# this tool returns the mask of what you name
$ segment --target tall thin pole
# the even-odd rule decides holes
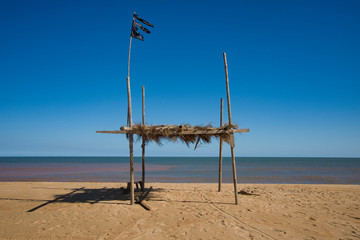
[[[131,98],[130,81],[130,57],[131,49],[132,37],[130,36],[129,50],[128,61],[128,67],[127,84],[128,102],[128,108],[127,119],[127,123],[128,127],[131,127],[132,123],[132,117],[131,102]]]
[[[144,127],[145,124],[145,89],[143,85],[142,87],[142,123]]]
[[[145,139],[143,136],[142,141],[142,191],[144,190],[145,186]],[[145,125],[145,90],[143,85],[142,87],[142,123],[144,127]]]
[[[222,151],[223,141],[220,137],[220,141],[219,158],[219,176],[218,189],[219,193],[221,191],[222,177]],[[224,126],[223,125],[223,98],[221,98],[220,109],[220,127]]]
[[[129,134],[129,141],[130,161],[130,197],[131,205],[134,204],[134,173],[133,154],[133,134]],[[128,60],[128,70],[127,83],[128,103],[128,108],[127,123],[129,127],[132,127],[132,117],[131,100],[130,81],[130,58],[131,48],[132,36],[130,35],[129,51]],[[133,21],[134,21],[135,13],[134,13],[133,17]]]
[[[223,55],[224,61],[225,73],[226,83],[227,99],[228,115],[229,124],[232,124],[231,112],[230,95],[229,88],[228,71],[226,56],[226,54],[224,51]]]
[[[127,120],[127,124],[130,128],[132,124],[132,120],[131,103],[131,99],[130,82],[130,63],[131,49],[132,39],[132,35],[130,34],[129,50],[128,55],[128,69],[127,80],[127,84],[128,102],[128,109]],[[134,21],[135,17],[135,11],[134,13],[133,20],[131,21]]]
[[[237,182],[236,167],[234,149],[234,137],[232,133],[231,135],[231,156],[232,160],[233,180],[234,186],[235,200],[235,204],[238,205],[238,201]],[[231,115],[230,94],[229,88],[228,71],[226,56],[226,53],[224,52],[223,54],[225,71],[226,83],[227,98],[228,112],[229,125],[231,126],[232,122]]]

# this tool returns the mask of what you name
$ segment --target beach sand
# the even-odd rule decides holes
[[[217,192],[217,184],[148,183],[146,187],[153,187],[145,203],[151,207],[151,211],[146,210],[138,204],[130,205],[129,197],[119,188],[126,187],[126,183],[45,182],[0,182],[0,239],[360,239],[360,185],[291,185],[269,184],[239,184],[237,189],[254,195],[239,194],[239,205],[234,205],[233,184],[223,184],[223,192]]]

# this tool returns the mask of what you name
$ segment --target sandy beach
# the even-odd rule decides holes
[[[124,183],[47,182],[0,182],[0,239],[360,239],[360,185],[289,185],[267,184],[239,184],[238,189],[244,194],[239,194],[240,205],[234,205],[233,184],[224,184],[222,192],[217,192],[217,184],[148,183],[146,187],[150,188],[144,202],[151,207],[150,212],[138,204],[131,206],[128,195],[123,192]]]

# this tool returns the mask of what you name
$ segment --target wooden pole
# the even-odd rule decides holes
[[[231,156],[232,160],[233,180],[234,186],[235,200],[235,204],[238,205],[238,201],[237,184],[236,165],[235,161],[234,146],[235,148],[234,140],[234,136],[235,135],[231,134],[232,141],[231,142]],[[225,71],[226,85],[227,96],[228,114],[229,123],[231,126],[232,122],[231,115],[230,94],[229,88],[228,71],[227,62],[226,58],[226,54],[224,51],[223,55]]]
[[[134,204],[134,172],[133,153],[133,134],[129,134],[129,141],[130,161],[130,199],[131,205]],[[127,80],[128,110],[128,114],[127,119],[128,119],[127,123],[129,127],[132,127],[132,117],[131,100],[130,81],[130,56],[131,50],[132,36],[130,35],[129,51],[128,58],[128,73]],[[133,16],[133,22],[135,17],[135,16],[135,12]]]
[[[231,112],[230,99],[229,85],[228,74],[228,70],[226,57],[226,53],[224,51],[223,55],[224,61],[225,72],[226,84],[227,99],[228,115],[229,124],[232,124]]]
[[[142,141],[142,187],[142,191],[144,191],[145,185],[145,139],[143,136]],[[145,90],[143,85],[142,87],[142,123],[144,127],[145,125]]]
[[[221,191],[222,177],[222,151],[223,141],[220,137],[220,141],[219,158],[219,176],[218,189],[219,193]],[[220,127],[224,126],[223,125],[223,98],[221,98],[220,111]]]
[[[132,206],[134,203],[134,171],[133,154],[133,134],[129,134],[129,141],[130,159],[130,200]]]
[[[132,36],[130,35],[129,51],[128,58],[128,67],[127,84],[128,101],[128,105],[127,122],[127,126],[131,127],[130,123],[132,120],[131,103],[131,99],[130,82],[130,58],[131,50]]]
[[[145,124],[145,89],[143,85],[142,87],[142,123],[144,127]]]

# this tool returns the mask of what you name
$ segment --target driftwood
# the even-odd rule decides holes
[[[151,210],[150,206],[149,206],[145,203],[142,201],[140,201],[139,197],[137,197],[135,198],[136,202],[137,203],[141,205],[141,206],[145,208],[145,209],[150,211]]]
[[[144,203],[143,199],[144,201],[148,196],[150,192],[151,192],[153,188],[151,187],[149,188],[139,196],[138,195],[135,199],[137,204],[138,203],[139,204],[147,210],[151,210],[150,206],[145,203]]]

